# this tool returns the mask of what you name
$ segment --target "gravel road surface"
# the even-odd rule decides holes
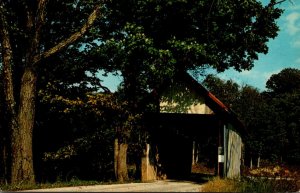
[[[169,180],[165,180],[163,181],[157,181],[149,183],[135,183],[123,184],[103,185],[83,186],[71,187],[55,188],[47,189],[43,189],[27,190],[22,192],[199,192],[201,188],[201,184],[189,181],[179,181]]]

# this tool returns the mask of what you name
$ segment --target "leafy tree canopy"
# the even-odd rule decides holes
[[[280,139],[285,139],[285,149],[283,155],[282,154],[283,159],[289,160],[291,162],[295,163],[299,162],[300,158],[300,145],[299,141],[300,135],[300,79],[300,70],[292,68],[286,68],[277,74],[273,74],[266,83],[269,90],[263,94],[268,100],[269,106],[273,108],[273,111],[277,114],[275,123],[273,128],[278,128],[283,132],[278,132],[277,135],[280,135]]]
[[[254,60],[258,59],[257,54],[262,53],[267,54],[268,48],[266,44],[270,38],[275,38],[279,29],[275,21],[280,17],[282,10],[275,7],[276,2],[271,0],[269,4],[264,7],[259,1],[253,0],[247,0],[237,1],[233,0],[219,1],[187,1],[189,0],[155,1],[151,0],[139,1],[134,0],[128,1],[123,0],[113,1],[107,3],[108,14],[107,19],[107,36],[112,37],[114,41],[119,41],[132,38],[132,33],[128,29],[128,25],[135,26],[140,29],[140,33],[143,34],[144,40],[148,39],[151,43],[151,47],[168,53],[167,56],[172,58],[176,63],[175,68],[180,70],[195,69],[209,64],[220,72],[232,67],[239,71],[245,69],[252,69]],[[150,48],[150,44],[145,40],[143,44],[146,48]],[[130,53],[130,48],[127,47],[126,53]],[[133,42],[140,42],[137,38]],[[125,47],[121,46],[119,47],[125,49]]]
[[[299,121],[300,113],[300,97],[299,86],[292,83],[297,80],[295,70],[285,69],[277,74],[272,75],[268,82],[281,78],[288,77],[284,80],[276,82],[276,88],[280,88],[287,89],[284,91],[274,91],[267,94],[265,93],[261,93],[255,88],[248,85],[240,86],[231,80],[225,81],[216,77],[211,75],[207,76],[203,83],[206,87],[222,101],[226,104],[232,104],[230,107],[236,112],[239,118],[244,124],[248,131],[247,138],[244,140],[246,149],[246,156],[257,156],[274,161],[285,161],[289,163],[297,163],[300,159],[299,151],[300,147],[299,139],[300,139]],[[282,85],[292,86],[287,88]],[[290,79],[288,78],[294,76],[294,78]]]
[[[291,93],[296,91],[299,92],[300,88],[300,70],[298,69],[290,68],[286,68],[277,74],[273,74],[269,79],[266,84],[267,89],[271,92],[275,94]]]

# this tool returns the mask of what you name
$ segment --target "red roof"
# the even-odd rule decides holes
[[[222,108],[227,111],[228,111],[228,110],[227,106],[223,105],[225,104],[223,103],[214,95],[210,92],[208,92],[208,97],[209,97],[215,102]]]

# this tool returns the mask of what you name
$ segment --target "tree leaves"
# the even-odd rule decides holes
[[[280,73],[276,74],[273,74],[267,82],[266,85],[269,91],[267,92],[272,93],[275,95],[287,93],[291,93],[297,91],[299,92],[300,88],[300,71],[299,69],[287,68],[285,69],[283,69]]]
[[[297,163],[300,159],[299,151],[300,147],[299,138],[300,140],[300,93],[298,80],[300,74],[298,69],[287,68],[277,74],[273,74],[267,82],[268,91],[260,93],[257,89],[247,85],[241,87],[232,81],[225,81],[217,78],[210,75],[204,80],[204,84],[222,101],[233,109],[238,115],[245,125],[249,134],[244,141],[246,145],[246,154],[257,155],[273,161],[285,161],[289,163]]]

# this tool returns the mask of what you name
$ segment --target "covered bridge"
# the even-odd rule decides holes
[[[244,126],[233,111],[225,105],[204,87],[194,79],[190,75],[186,73],[165,84],[158,92],[157,105],[159,107],[158,112],[147,114],[149,138],[148,143],[145,147],[142,163],[141,173],[142,181],[146,181],[158,179],[162,176],[169,178],[174,178],[190,175],[192,165],[198,152],[204,152],[204,150],[196,151],[197,144],[206,144],[210,147],[205,150],[207,155],[215,165],[216,173],[221,176],[228,177],[235,177],[240,175],[240,169],[242,162],[242,150],[243,144],[242,139],[246,132]]]

